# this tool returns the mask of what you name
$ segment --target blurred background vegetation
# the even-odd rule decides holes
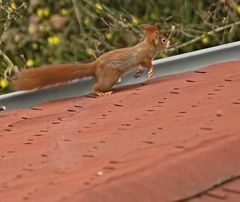
[[[192,51],[221,44],[240,40],[240,0],[234,0],[134,0],[64,0],[60,1],[52,0],[0,0],[0,93],[9,92],[9,84],[16,73],[22,68],[27,68],[39,66],[44,64],[86,62],[93,60],[105,52],[117,48],[135,45],[141,38],[142,32],[137,26],[142,23],[149,23],[157,26],[161,29],[162,33],[168,36],[173,25],[177,29],[171,40],[172,48],[160,52],[157,58],[165,57]]]

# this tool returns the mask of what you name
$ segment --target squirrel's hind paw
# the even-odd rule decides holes
[[[114,91],[109,91],[107,92],[95,92],[96,95],[101,96],[111,95],[113,92]]]

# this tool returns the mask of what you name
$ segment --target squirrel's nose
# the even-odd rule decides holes
[[[168,40],[166,44],[166,48],[169,48],[170,46],[170,41]]]

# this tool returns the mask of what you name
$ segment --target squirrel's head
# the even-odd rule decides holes
[[[160,49],[168,48],[170,46],[170,42],[167,37],[166,37],[161,34],[160,35],[160,31],[157,27],[147,24],[143,24],[139,27],[141,27],[141,29],[145,31],[144,40],[147,40],[150,44],[154,46],[155,48]]]

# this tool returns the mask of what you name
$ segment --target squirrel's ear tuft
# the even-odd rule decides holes
[[[158,31],[160,30],[156,27],[152,25],[148,24],[141,24],[140,27],[141,29],[148,32],[153,32]]]

